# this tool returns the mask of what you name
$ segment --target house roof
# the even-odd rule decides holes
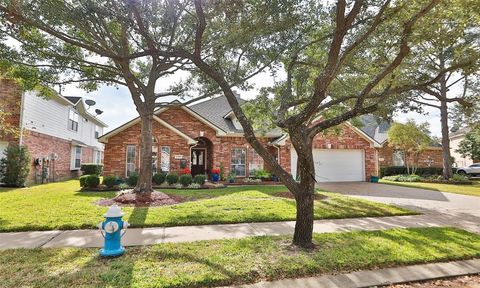
[[[190,109],[210,122],[223,130],[228,133],[243,133],[243,130],[236,128],[230,118],[224,118],[225,115],[229,114],[232,110],[228,102],[226,97],[224,95],[209,99],[205,101],[189,106]],[[237,96],[237,100],[240,105],[244,104],[246,101]]]
[[[362,124],[356,128],[358,128],[372,139],[378,143],[382,144],[386,142],[388,137],[387,134],[388,131],[391,126],[390,122],[383,120],[376,116],[369,114],[358,117],[358,119]]]

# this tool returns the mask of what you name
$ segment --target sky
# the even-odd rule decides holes
[[[81,96],[87,99],[93,99],[97,104],[88,110],[93,114],[94,109],[99,109],[105,111],[98,118],[110,126],[103,132],[108,132],[138,116],[138,115],[128,89],[124,87],[101,86],[99,90],[89,93],[77,88],[73,84],[63,88],[62,95],[67,96]],[[430,125],[430,129],[432,136],[441,136],[440,114],[437,108],[427,107],[424,110],[429,113],[424,115],[415,112],[403,113],[399,112],[394,115],[394,120],[403,123],[409,119],[413,119],[419,123],[428,122]],[[254,89],[247,91],[236,90],[243,99],[252,99],[257,93],[260,88],[266,86],[274,84],[274,80],[269,73],[262,73],[251,79]],[[171,84],[182,79],[182,74],[181,76],[162,79],[157,83],[156,92],[166,91]]]

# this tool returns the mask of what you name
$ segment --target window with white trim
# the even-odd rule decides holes
[[[400,150],[394,150],[393,153],[392,158],[393,156],[393,166],[405,166],[405,155],[404,151]]]
[[[70,109],[69,112],[68,128],[71,130],[76,131],[78,131],[79,115],[74,111]]]
[[[126,150],[126,177],[128,177],[135,171],[136,149],[136,145],[127,145]]]
[[[98,150],[95,150],[94,153],[94,162],[97,164],[102,164],[103,162],[103,152]]]
[[[81,167],[81,162],[82,152],[82,148],[79,146],[74,146],[73,148],[72,146],[73,154],[73,164],[72,166],[73,170],[82,168]]]
[[[238,176],[242,177],[246,176],[246,149],[244,148],[233,148],[231,152],[231,172]]]
[[[97,125],[95,125],[95,139],[98,139],[100,135],[100,127]]]
[[[250,149],[249,165],[249,171],[251,176],[252,172],[253,171],[263,170],[264,166],[264,162],[262,157],[253,149]]]
[[[161,147],[160,168],[162,172],[169,172],[170,170],[170,157],[171,153],[170,148],[169,146],[163,146]]]

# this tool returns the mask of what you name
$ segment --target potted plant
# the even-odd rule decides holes
[[[228,177],[227,176],[227,181],[230,183],[234,183],[236,179],[236,174],[234,173],[230,173]]]
[[[374,175],[371,175],[370,178],[370,182],[373,183],[378,183],[379,181],[379,177]]]
[[[211,177],[213,182],[218,182],[220,178],[220,169],[216,168],[214,169],[212,169],[212,173]]]

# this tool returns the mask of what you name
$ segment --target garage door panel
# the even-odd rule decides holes
[[[364,151],[359,149],[357,150],[329,149],[314,149],[313,153],[315,169],[315,178],[317,182],[327,182],[360,181],[364,181]],[[295,175],[296,169],[297,156],[294,150],[292,150],[292,174]]]

